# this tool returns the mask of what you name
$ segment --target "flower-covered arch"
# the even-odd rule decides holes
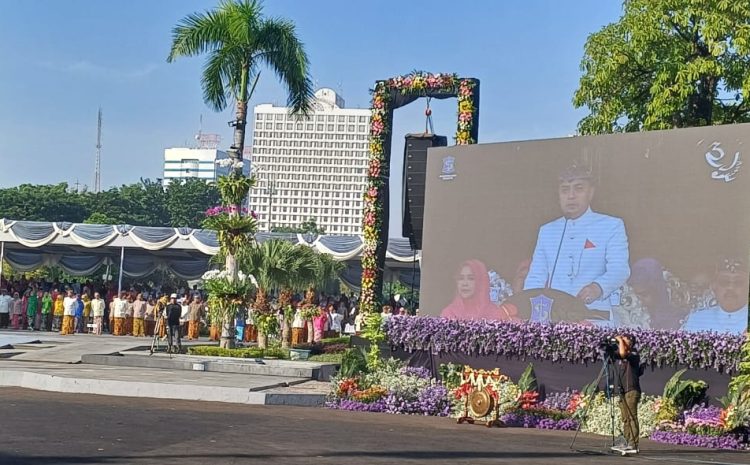
[[[368,313],[376,311],[380,303],[385,255],[388,237],[388,218],[390,159],[392,135],[393,111],[421,97],[428,97],[440,99],[456,97],[458,101],[458,118],[455,139],[457,145],[475,144],[478,138],[479,80],[472,78],[462,78],[455,74],[435,74],[423,72],[415,72],[408,75],[377,81],[372,92],[371,123],[369,143],[370,156],[367,187],[364,194],[363,223],[364,245],[361,262],[363,270],[360,302],[361,310]]]

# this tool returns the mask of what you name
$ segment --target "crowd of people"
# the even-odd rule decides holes
[[[135,286],[119,293],[112,287],[90,283],[65,283],[21,279],[3,283],[0,292],[0,328],[33,331],[58,331],[63,335],[81,333],[128,335],[140,337],[152,336],[156,333],[163,337],[167,337],[168,325],[160,316],[167,316],[166,309],[170,303],[180,305],[179,324],[189,339],[198,339],[200,322],[206,318],[207,311],[203,294],[195,285],[192,289],[180,289],[175,293],[170,293],[166,290],[144,286]]]
[[[221,322],[211,320],[206,303],[206,296],[194,285],[192,289],[180,288],[175,291],[143,285],[134,285],[118,294],[115,288],[106,284],[46,282],[22,279],[3,282],[0,286],[0,328],[29,331],[54,331],[64,335],[88,333],[120,336],[153,337],[155,334],[164,339],[173,337],[194,340],[200,337],[202,325],[209,328],[209,340],[219,340],[221,335]],[[311,340],[316,342],[325,337],[358,334],[362,329],[364,316],[358,309],[357,299],[353,294],[332,296],[321,292],[313,301],[313,312],[309,311],[310,304],[305,302],[300,295],[290,301],[294,311],[291,326],[293,343],[302,343],[308,340],[308,331],[312,334]],[[255,342],[257,335],[253,321],[254,310],[250,308],[240,313],[236,320],[237,338],[247,342]],[[383,308],[382,314],[384,323],[393,314],[407,315],[406,301],[395,295]],[[278,316],[281,327],[285,312],[278,304],[278,298],[271,298],[271,307]]]

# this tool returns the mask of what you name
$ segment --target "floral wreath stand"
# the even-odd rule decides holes
[[[455,74],[435,74],[416,71],[410,74],[376,82],[372,92],[371,122],[369,142],[370,158],[368,168],[367,185],[363,200],[363,228],[364,244],[361,261],[362,267],[362,280],[360,300],[360,309],[367,313],[377,312],[379,308],[388,236],[388,220],[390,155],[392,139],[393,111],[422,97],[442,99],[456,97],[458,101],[457,131],[454,137],[457,145],[476,144],[478,137],[479,97],[479,80],[474,78],[462,78]]]

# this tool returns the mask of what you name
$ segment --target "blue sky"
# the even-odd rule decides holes
[[[193,0],[140,0],[118,1],[82,0],[0,0],[0,175],[0,188],[24,183],[93,182],[97,107],[104,108],[102,172],[102,186],[107,187],[160,176],[164,148],[191,143],[203,114],[203,131],[220,133],[225,148],[232,134],[226,123],[232,118],[229,110],[217,115],[203,104],[199,82],[202,58],[182,59],[172,64],[166,63],[172,28],[185,14],[213,7],[218,2]],[[418,69],[434,72],[452,72],[481,79],[480,142],[560,137],[573,133],[585,110],[574,110],[571,101],[580,76],[579,65],[586,36],[620,17],[621,1],[583,0],[424,1],[266,0],[265,13],[271,16],[282,16],[295,21],[310,58],[315,83],[340,91],[349,107],[369,107],[369,89],[375,81]],[[399,176],[404,133],[424,130],[424,103],[419,101],[396,112],[393,143],[394,176]],[[263,73],[252,103],[285,103],[284,91],[270,72]],[[445,100],[432,103],[436,133],[452,136],[454,130],[455,100]]]

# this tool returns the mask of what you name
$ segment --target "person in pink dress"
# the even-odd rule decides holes
[[[462,263],[456,276],[456,294],[452,302],[442,310],[440,317],[456,319],[469,319],[478,320],[482,319],[493,320],[516,320],[517,310],[512,304],[504,304],[499,307],[490,301],[488,272],[485,266],[481,261],[473,259]]]
[[[25,312],[25,308],[23,299],[20,296],[18,292],[15,292],[13,296],[13,302],[11,312],[11,329],[20,329],[22,321],[22,316]]]
[[[313,319],[314,338],[313,339],[314,342],[319,342],[322,340],[327,324],[328,320],[328,316],[325,307],[321,305],[318,313]]]

